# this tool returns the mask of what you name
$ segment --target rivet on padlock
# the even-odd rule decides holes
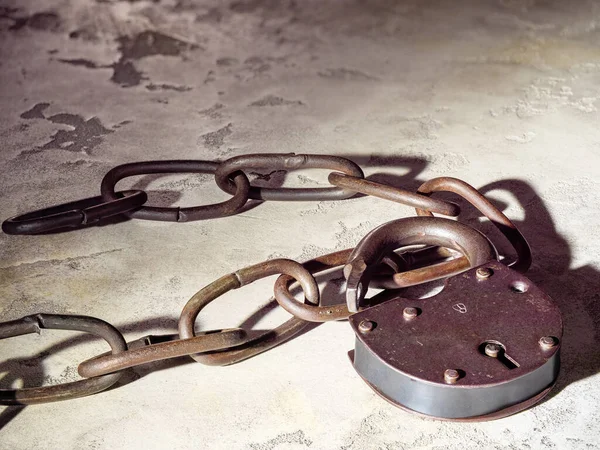
[[[559,370],[559,353],[562,336],[562,319],[557,305],[527,278],[496,261],[490,262],[448,279],[442,292],[426,299],[418,300],[398,297],[352,315],[349,320],[356,334],[356,344],[353,359],[355,369],[378,394],[399,407],[431,417],[454,420],[488,420],[503,417],[527,408],[543,398],[555,383]],[[371,333],[359,332],[359,324],[366,320],[377,325]],[[418,309],[418,319],[406,320],[406,309]]]

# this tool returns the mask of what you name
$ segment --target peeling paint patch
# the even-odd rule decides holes
[[[223,114],[222,114],[221,110],[225,108],[225,105],[224,105],[220,103],[216,103],[216,104],[212,106],[209,108],[199,111],[200,115],[208,117],[212,119],[216,119],[221,118]]]
[[[94,117],[86,121],[82,120],[74,122],[77,124],[71,124],[75,129],[71,131],[59,130],[53,135],[52,140],[40,148],[40,150],[53,149],[61,149],[76,152],[81,152],[89,155],[91,150],[101,143],[103,140],[100,136],[106,135],[115,132],[104,127],[98,118]],[[69,124],[66,121],[61,123]]]
[[[69,39],[82,39],[86,41],[94,41],[98,40],[98,35],[97,30],[85,28],[75,29],[69,33]]]
[[[114,70],[110,80],[122,87],[131,87],[139,85],[143,81],[148,79],[143,72],[137,69],[134,62],[147,57],[160,55],[165,56],[182,56],[184,52],[200,48],[197,44],[189,43],[155,31],[144,31],[132,37],[128,36],[121,36],[116,39],[119,45],[120,57],[116,62],[108,65],[101,65],[84,58],[68,59],[59,59],[60,62],[90,69],[109,68]],[[150,84],[146,89],[153,90],[171,90],[180,91],[191,90],[190,87],[165,84]],[[75,38],[80,37],[81,31],[77,30],[70,33],[68,37]]]
[[[304,431],[300,430],[292,433],[283,433],[278,435],[274,438],[267,441],[263,443],[253,443],[249,444],[249,448],[253,450],[273,450],[283,444],[298,444],[308,448],[312,445],[313,442],[310,439],[306,438]]]
[[[144,80],[148,79],[143,73],[137,69],[131,61],[124,60],[123,57],[113,64],[105,65],[99,65],[92,61],[82,58],[77,58],[75,59],[59,59],[59,62],[89,69],[102,69],[106,68],[113,69],[113,74],[110,79],[113,82],[123,87],[130,87],[139,85]]]
[[[146,89],[150,91],[165,90],[169,90],[179,92],[186,92],[192,90],[192,87],[186,86],[179,86],[167,84],[156,84],[150,83],[150,84],[146,86]]]
[[[304,106],[305,104],[303,102],[299,101],[286,100],[284,98],[273,95],[267,95],[262,98],[251,103],[249,106],[254,107],[274,106],[289,105]]]
[[[56,13],[50,12],[43,12],[34,14],[28,18],[27,22],[27,26],[34,29],[50,31],[57,31],[60,29],[61,25],[60,17]]]
[[[43,113],[50,105],[50,103],[39,103],[34,105],[31,109],[22,113],[20,117],[24,119],[44,119],[45,117]]]
[[[102,136],[115,132],[103,126],[100,120],[96,117],[85,120],[82,116],[68,113],[61,113],[45,118],[42,112],[47,107],[46,104],[42,103],[35,106],[30,110],[25,112],[21,116],[26,115],[26,118],[44,118],[49,121],[57,124],[66,125],[73,128],[72,130],[59,130],[54,134],[49,142],[39,147],[21,152],[20,155],[34,154],[51,149],[59,149],[74,152],[78,152],[90,155],[91,150],[103,142]]]
[[[198,45],[182,41],[158,32],[152,31],[145,31],[133,37],[123,36],[117,38],[119,45],[119,50],[122,56],[118,61],[111,66],[114,72],[110,80],[123,87],[130,87],[139,85],[141,81],[148,79],[135,66],[132,61],[139,60],[146,57],[159,55],[168,56],[181,56],[183,52],[199,48]]]
[[[62,63],[68,64],[76,66],[81,66],[90,69],[95,69],[101,67],[108,67],[106,66],[99,66],[95,63],[92,61],[86,59],[80,58],[76,58],[78,59],[59,59],[58,61]]]
[[[57,32],[61,30],[61,20],[59,15],[53,12],[42,12],[36,13],[30,16],[18,16],[14,14],[19,10],[16,8],[2,8],[0,11],[0,17],[9,19],[13,21],[13,25],[9,26],[9,30],[16,31],[26,27],[36,30],[48,31],[53,32]]]
[[[198,45],[182,41],[161,33],[153,31],[144,31],[131,38],[123,35],[116,40],[120,43],[119,49],[122,54],[122,58],[128,60],[138,60],[150,56],[158,55],[171,56],[180,56],[184,51],[197,49]]]
[[[132,62],[121,59],[112,65],[113,70],[114,70],[110,80],[122,87],[130,87],[139,85],[142,80],[147,80],[148,78],[143,75],[143,72],[137,70]]]
[[[121,128],[122,126],[127,125],[133,122],[132,120],[125,120],[113,126],[112,128],[115,129]]]
[[[71,126],[76,127],[80,126],[84,121],[81,116],[68,113],[60,113],[46,118],[53,123],[57,123]]]
[[[317,72],[320,77],[332,79],[336,80],[351,81],[361,81],[378,80],[378,78],[357,70],[342,68],[337,68],[333,69],[327,69],[323,71]]]
[[[232,134],[232,123],[230,123],[224,127],[219,129],[216,131],[207,133],[201,136],[206,147],[214,149],[219,149],[224,143],[224,139],[228,136]]]

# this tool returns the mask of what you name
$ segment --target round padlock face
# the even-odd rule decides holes
[[[559,370],[559,352],[562,335],[562,320],[560,311],[554,302],[528,279],[498,262],[493,261],[448,279],[442,292],[432,297],[418,300],[397,297],[353,315],[348,319],[357,336],[353,359],[354,367],[365,381],[379,394],[396,405],[421,414],[446,419],[467,419],[484,420],[502,417],[526,408],[542,398],[555,383]]]

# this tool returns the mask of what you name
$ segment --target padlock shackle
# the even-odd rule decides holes
[[[344,274],[347,281],[346,296],[348,311],[357,312],[368,288],[372,271],[381,261],[386,254],[404,246],[421,244],[441,246],[459,251],[468,259],[471,268],[498,258],[496,249],[486,236],[470,226],[448,219],[429,217],[410,217],[388,222],[376,228],[364,237],[355,248],[344,268]]]

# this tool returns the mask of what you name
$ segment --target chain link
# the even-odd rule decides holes
[[[362,169],[355,163],[345,158],[334,156],[328,156],[308,154],[250,154],[234,157],[222,162],[215,173],[215,180],[218,186],[226,192],[232,193],[234,187],[229,177],[238,171],[249,169],[294,170],[305,168],[317,168],[337,171],[360,178],[364,177]],[[344,189],[336,187],[326,188],[265,188],[251,187],[249,197],[258,200],[293,201],[308,201],[341,200],[354,196],[356,191],[349,189]]]
[[[75,330],[92,334],[101,337],[110,345],[113,354],[124,352],[127,348],[124,338],[116,328],[106,322],[96,318],[85,316],[46,314],[36,314],[12,321],[0,323],[0,339],[8,338],[31,333],[40,333],[40,329]],[[108,388],[117,382],[123,374],[122,372],[77,381],[42,387],[17,389],[0,389],[0,405],[27,405],[71,399],[85,396],[100,392]]]
[[[245,331],[241,329],[229,329],[208,332],[188,339],[177,339],[167,342],[151,343],[149,339],[147,345],[134,348],[128,343],[128,350],[120,353],[101,355],[81,363],[78,368],[79,374],[84,377],[95,377],[133,367],[158,361],[197,353],[213,351],[236,346],[247,340]]]
[[[161,221],[183,222],[229,216],[240,211],[247,202],[250,185],[248,178],[242,172],[233,173],[233,187],[232,191],[233,197],[229,200],[218,204],[183,208],[176,207],[172,208],[145,206],[127,214],[131,217],[141,219]],[[114,200],[117,196],[114,189],[117,182],[124,178],[143,174],[172,173],[197,173],[214,174],[220,164],[209,161],[182,160],[170,160],[166,161],[152,161],[124,164],[111,169],[102,180],[101,187],[102,197],[108,201]]]
[[[348,189],[362,194],[369,195],[392,201],[416,208],[427,210],[448,216],[457,216],[460,212],[460,208],[455,204],[443,201],[436,200],[420,194],[408,191],[391,186],[378,183],[358,177],[354,177],[340,173],[334,172],[329,174],[328,179],[330,183],[336,186]]]
[[[531,249],[525,238],[512,221],[501,211],[497,208],[476,189],[469,184],[459,179],[448,177],[439,177],[430,180],[424,183],[418,188],[418,192],[424,195],[430,195],[435,192],[451,192],[457,194],[466,200],[495,225],[511,244],[515,250],[517,254],[516,260],[507,265],[511,268],[522,273],[526,272],[530,266],[532,261]],[[431,210],[417,208],[416,213],[421,216],[434,216]]]
[[[106,200],[100,196],[79,200],[31,212],[5,220],[2,224],[2,229],[6,234],[25,235],[41,233],[63,228],[75,228],[93,224],[109,217],[125,213],[140,208],[147,200],[147,194],[142,191],[122,191],[114,194],[113,198]]]
[[[208,304],[228,291],[242,287],[264,277],[282,273],[287,274],[299,281],[303,289],[306,301],[318,306],[320,299],[320,294],[318,286],[313,276],[300,264],[294,261],[286,259],[274,259],[244,268],[220,278],[204,288],[194,295],[183,308],[179,321],[179,334],[183,339],[195,336],[194,323],[200,311]],[[282,342],[282,336],[289,336],[288,327],[294,326],[296,322],[290,323],[289,321],[274,330],[266,332],[265,335],[274,335],[280,338],[270,342],[275,346]],[[190,355],[195,361],[210,363],[210,358],[206,359],[201,353]],[[240,354],[236,361],[252,356],[252,352],[247,357],[245,353]]]

